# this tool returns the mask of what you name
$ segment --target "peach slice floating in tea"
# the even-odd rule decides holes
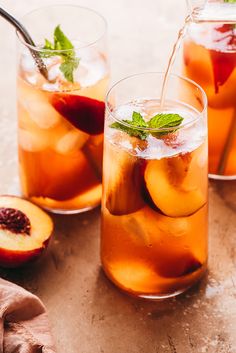
[[[158,253],[155,268],[157,272],[161,277],[168,278],[174,278],[184,276],[192,273],[199,269],[202,265],[194,256],[193,254],[187,251],[183,252],[176,250],[176,252],[165,249],[163,253]]]
[[[172,217],[179,217],[188,216],[192,214],[202,207],[205,203],[204,194],[198,188],[187,185],[185,187],[184,180],[187,176],[189,165],[191,160],[185,156],[179,156],[160,160],[148,161],[144,175],[146,186],[152,200],[158,209],[159,209],[166,215]]]
[[[46,155],[38,151],[38,156],[40,161],[35,168],[32,168],[35,156],[30,153],[25,155],[25,166],[32,172],[28,172],[26,177],[27,193],[30,197],[35,197],[40,196],[53,199],[59,201],[63,201],[74,197],[80,193],[88,190],[97,184],[98,180],[92,167],[83,152],[79,150],[73,153],[74,158],[72,159],[67,156],[52,150]],[[60,170],[59,174],[55,179],[55,170]],[[40,177],[44,174],[44,178]]]
[[[217,27],[213,29],[213,37],[215,37],[214,42],[218,42],[217,46],[219,46],[219,50],[209,49],[212,62],[214,75],[215,87],[215,93],[218,93],[220,85],[221,87],[228,79],[236,66],[236,56],[234,52],[230,52],[230,50],[236,49],[236,42],[235,25],[227,24],[222,25],[224,26]],[[220,38],[219,34],[220,32]]]
[[[142,190],[143,181],[142,160],[140,160],[134,156],[133,157],[129,155],[124,151],[121,150],[117,156],[116,151],[111,149],[109,152],[109,158],[107,167],[108,179],[107,183],[108,191],[108,195],[107,199],[106,206],[110,213],[114,215],[123,215],[132,213],[138,210],[144,206],[144,202],[140,193],[141,188]],[[132,190],[132,193],[129,191]]]
[[[83,96],[59,93],[52,94],[51,103],[56,110],[66,119],[74,126],[82,131],[91,135],[96,135],[102,133],[104,128],[105,103],[101,101]]]
[[[15,196],[0,196],[0,265],[4,267],[17,267],[37,259],[47,247],[53,230],[53,223],[50,217],[42,210],[37,206],[27,201]]]

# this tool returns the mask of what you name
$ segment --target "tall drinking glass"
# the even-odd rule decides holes
[[[178,76],[170,75],[164,106],[160,107],[160,97],[164,74],[160,73],[145,73],[126,78],[112,87],[107,96],[106,108],[103,178],[101,249],[102,265],[108,277],[121,289],[133,295],[148,298],[167,298],[183,292],[201,278],[206,269],[207,257],[208,210],[207,203],[207,101],[204,91],[192,81]],[[169,120],[183,117],[182,124],[175,128]],[[164,127],[152,128],[150,121],[156,124],[157,120]],[[131,117],[138,123],[133,128],[130,124]]]
[[[190,24],[184,43],[184,74],[195,81],[202,86],[206,93],[208,98],[209,128],[209,172],[211,177],[218,179],[236,179],[236,3],[216,0],[214,1],[208,1],[205,6],[194,11],[193,18],[194,22]]]
[[[54,212],[63,213],[72,213],[81,212],[95,207],[100,204],[101,192],[101,176],[103,145],[103,134],[105,105],[104,101],[108,83],[109,72],[106,43],[106,24],[102,16],[91,10],[83,7],[58,5],[46,7],[32,12],[25,16],[22,21],[36,43],[37,47],[32,47],[26,44],[18,34],[18,120],[19,161],[21,185],[24,196],[43,207]],[[41,56],[48,73],[47,79],[39,71],[32,56]]]

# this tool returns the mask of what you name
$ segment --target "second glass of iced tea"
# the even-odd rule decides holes
[[[31,34],[37,46],[32,48],[19,37],[18,80],[18,130],[20,177],[23,195],[46,209],[61,213],[74,213],[84,211],[95,207],[100,203],[101,195],[101,178],[105,103],[104,103],[108,82],[108,66],[106,46],[106,24],[103,18],[94,11],[82,7],[58,5],[43,8],[32,12],[24,17],[22,22]],[[47,78],[40,73],[33,57],[42,58],[47,71]]]
[[[199,280],[206,270],[208,233],[207,178],[208,168],[206,95],[198,85],[187,79],[173,75],[169,77],[164,106],[160,107],[160,97],[164,74],[158,73],[147,73],[133,76],[120,81],[109,92],[107,98],[104,150],[101,246],[101,261],[106,274],[116,285],[129,294],[141,297],[154,299],[170,297],[183,292]]]
[[[184,75],[200,84],[206,92],[208,98],[209,132],[209,172],[211,177],[217,179],[236,179],[236,3],[229,1],[216,1],[208,1],[206,6],[195,11],[194,19],[196,22],[190,24],[184,43]]]

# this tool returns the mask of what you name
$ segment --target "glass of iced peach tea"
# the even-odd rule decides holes
[[[233,0],[229,1],[221,1],[209,2],[209,6],[203,11],[202,18],[206,17],[205,21],[197,23],[191,23],[184,44],[184,74],[201,85],[207,94],[208,100],[209,130],[209,172],[211,177],[217,179],[236,179],[236,1]],[[219,22],[216,21],[219,16]]]
[[[194,82],[184,78],[170,75],[164,105],[160,107],[160,96],[164,73],[145,73],[126,78],[112,87],[107,96],[105,127],[103,181],[101,248],[101,257],[103,269],[109,278],[124,291],[136,296],[155,299],[173,296],[184,291],[200,279],[206,270],[207,256],[208,213],[207,198],[207,103],[204,91]]]
[[[19,155],[20,178],[23,195],[43,207],[54,212],[63,213],[73,213],[85,211],[99,205],[101,197],[101,178],[105,103],[104,103],[108,82],[109,71],[106,50],[106,23],[100,15],[93,11],[83,7],[58,5],[43,8],[32,12],[24,17],[22,21],[34,39],[37,46],[33,47],[25,43],[19,36],[18,65],[18,127]],[[35,63],[33,56],[40,56],[43,61],[46,71],[46,75],[42,74]]]

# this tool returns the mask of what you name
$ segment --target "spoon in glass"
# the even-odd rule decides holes
[[[13,25],[20,34],[26,43],[30,45],[29,49],[38,69],[41,74],[48,80],[48,72],[46,67],[40,55],[37,51],[38,50],[34,50],[30,47],[36,47],[34,42],[30,35],[24,26],[15,18],[2,8],[0,6],[0,16],[1,16],[5,19],[12,25]]]

